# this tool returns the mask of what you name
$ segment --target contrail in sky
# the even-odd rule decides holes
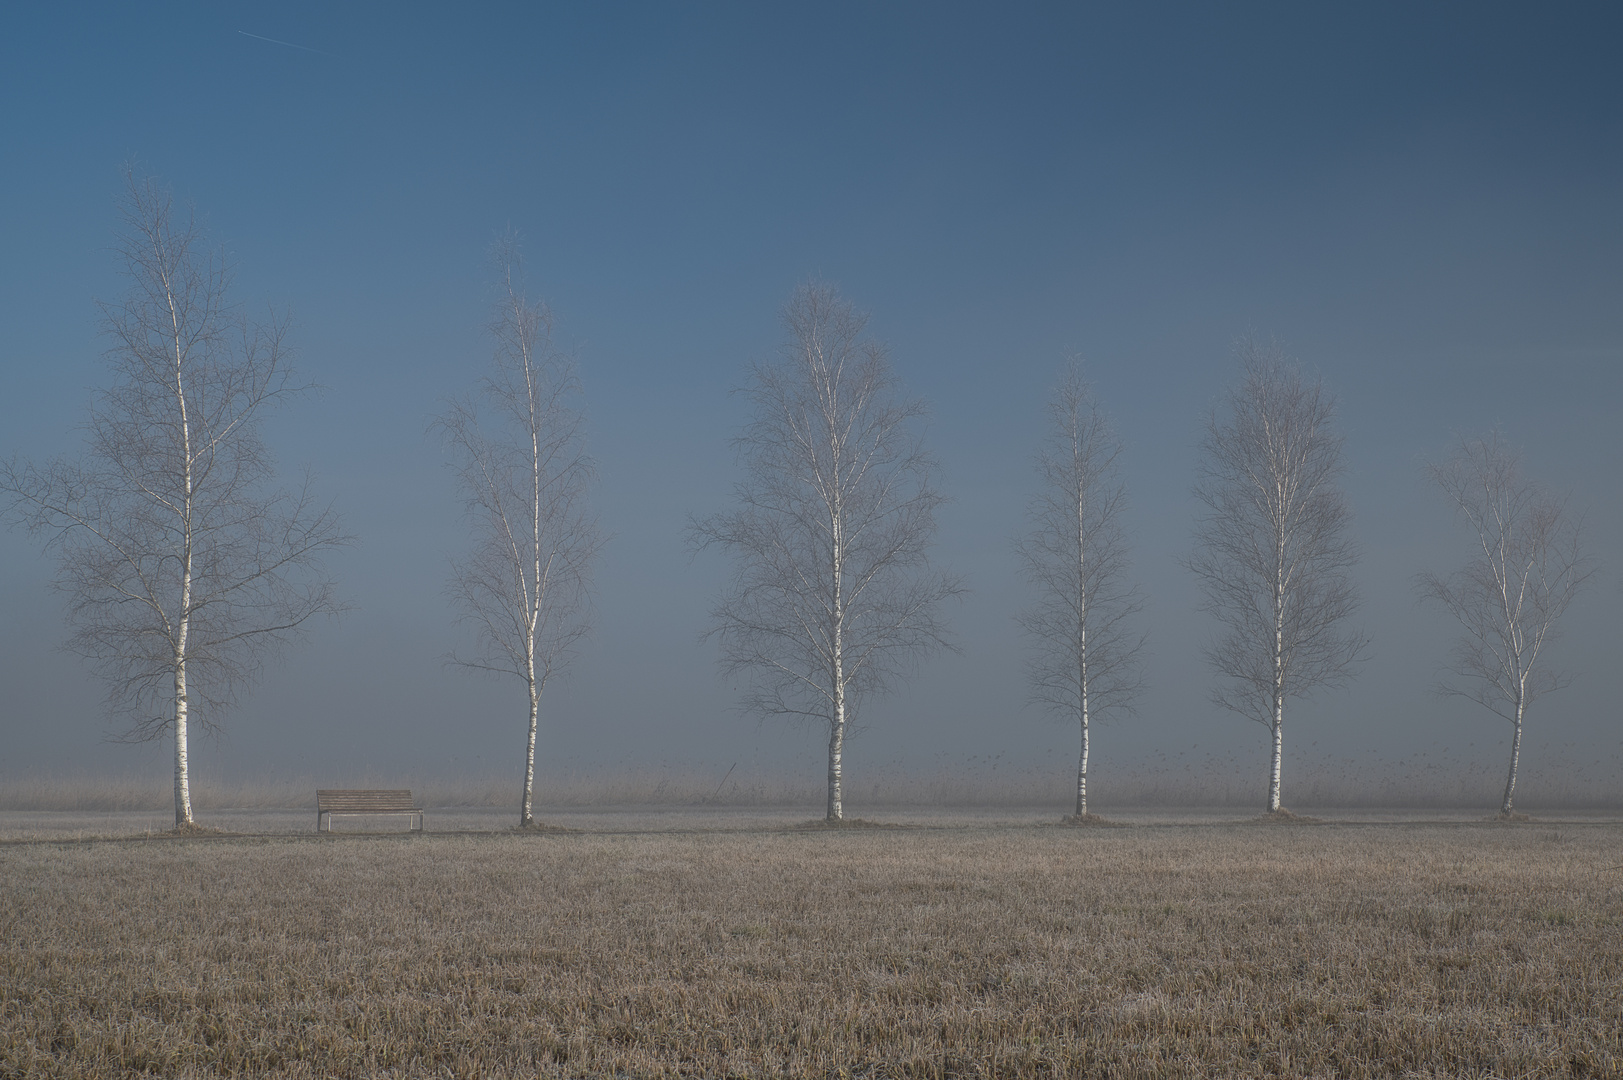
[[[255,34],[246,31],[238,30],[239,34],[267,42],[314,53],[327,55],[321,50]]]

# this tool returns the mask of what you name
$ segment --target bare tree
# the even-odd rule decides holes
[[[945,644],[940,602],[963,591],[957,579],[932,567],[927,556],[942,499],[928,483],[932,464],[913,429],[925,413],[921,402],[897,399],[895,380],[882,347],[863,338],[866,320],[828,286],[812,284],[799,288],[782,314],[790,337],[777,363],[754,363],[747,388],[754,417],[734,444],[747,475],[734,491],[739,509],[693,524],[692,536],[699,546],[719,544],[735,559],[736,581],[713,608],[710,635],[719,641],[724,670],[752,677],[745,706],[764,715],[803,717],[828,728],[827,820],[843,820],[843,746],[862,698],[885,690],[923,656]]]
[[[187,738],[194,719],[209,730],[257,675],[267,654],[289,643],[310,619],[340,610],[320,558],[345,540],[331,507],[315,503],[308,475],[297,492],[272,491],[273,462],[259,430],[264,413],[299,391],[286,366],[285,318],[253,325],[227,300],[232,273],[190,213],[177,217],[168,191],[128,170],[119,248],[130,290],[123,303],[102,306],[112,380],[91,410],[85,457],[40,467],[14,459],[0,470],[0,489],[13,496],[12,511],[59,554],[57,586],[68,596],[72,649],[89,660],[108,685],[114,711],[133,717],[127,737],[146,740],[173,731],[176,827],[192,826]]]
[[[1333,430],[1334,403],[1319,381],[1308,382],[1277,346],[1245,339],[1236,346],[1243,377],[1220,412],[1214,409],[1201,445],[1202,461],[1194,494],[1205,509],[1195,530],[1196,549],[1189,562],[1205,593],[1203,607],[1222,627],[1204,655],[1225,682],[1212,695],[1215,703],[1270,728],[1273,748],[1266,809],[1273,814],[1281,810],[1282,733],[1286,699],[1344,682],[1367,643],[1362,633],[1341,629],[1357,602],[1349,574],[1358,552],[1346,534],[1351,514],[1337,485],[1342,442]]]
[[[528,717],[520,817],[520,826],[532,826],[535,762],[540,700],[547,683],[567,666],[579,641],[589,632],[589,575],[603,538],[586,502],[595,470],[584,449],[584,420],[575,402],[581,391],[572,360],[552,344],[552,316],[545,306],[525,297],[517,239],[508,233],[493,250],[502,288],[490,329],[496,343],[492,368],[475,397],[455,402],[438,422],[452,455],[473,536],[473,551],[454,567],[449,592],[478,635],[475,653],[451,659],[469,669],[515,675],[524,682],[528,696]]]
[[[1017,544],[1024,574],[1038,589],[1036,603],[1017,618],[1032,644],[1027,667],[1033,701],[1079,723],[1081,739],[1076,788],[1076,819],[1086,819],[1091,722],[1114,711],[1130,711],[1142,683],[1139,657],[1144,639],[1132,630],[1131,620],[1142,608],[1135,588],[1124,578],[1130,562],[1120,519],[1127,497],[1116,468],[1121,446],[1082,375],[1080,364],[1072,360],[1050,400],[1048,429],[1037,459],[1041,487],[1029,504],[1032,531]]]
[[[1444,683],[1439,690],[1475,701],[1511,723],[1513,740],[1500,814],[1511,815],[1526,709],[1538,696],[1566,685],[1567,676],[1538,661],[1545,646],[1557,637],[1556,624],[1595,570],[1583,547],[1580,522],[1567,512],[1566,500],[1520,473],[1519,454],[1495,430],[1482,440],[1460,440],[1451,459],[1428,469],[1432,480],[1476,534],[1476,546],[1464,567],[1446,579],[1428,572],[1417,579],[1421,598],[1441,603],[1460,623],[1464,631],[1454,650],[1452,671],[1459,681]]]

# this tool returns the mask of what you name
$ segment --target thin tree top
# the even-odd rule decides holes
[[[748,705],[765,713],[790,713],[826,719],[835,698],[879,691],[947,640],[938,602],[963,590],[956,578],[933,567],[928,555],[942,498],[930,482],[933,465],[915,425],[926,413],[921,401],[901,397],[883,347],[863,336],[867,320],[829,286],[813,284],[798,289],[783,313],[789,337],[775,361],[753,363],[744,393],[751,404],[751,418],[733,444],[745,473],[735,486],[736,509],[693,524],[694,543],[720,545],[734,558],[735,578],[714,609],[711,632],[720,642],[725,670],[755,673],[758,692]],[[838,686],[828,673],[840,669]]]
[[[195,698],[197,722],[210,727],[257,676],[265,658],[293,642],[311,619],[343,610],[322,558],[347,539],[331,506],[317,501],[309,474],[295,490],[276,488],[274,462],[259,428],[264,412],[302,390],[288,374],[285,317],[254,324],[230,301],[226,263],[190,214],[177,215],[168,189],[127,169],[123,229],[117,247],[130,288],[122,302],[102,305],[110,379],[94,400],[84,455],[49,463],[11,462],[0,477],[32,531],[46,533],[58,559],[57,586],[68,598],[72,650],[85,657],[108,685],[110,706],[133,719],[129,730],[139,737],[156,737]]]
[[[1220,632],[1206,651],[1207,660],[1228,682],[1213,693],[1216,703],[1269,725],[1276,714],[1278,693],[1298,695],[1346,681],[1367,648],[1367,636],[1344,625],[1359,603],[1349,572],[1360,554],[1350,531],[1351,511],[1340,488],[1342,438],[1334,429],[1335,402],[1320,380],[1309,380],[1277,344],[1247,338],[1236,345],[1241,377],[1208,420],[1194,494],[1204,509],[1195,526],[1195,546],[1188,563],[1204,590],[1202,609],[1217,620]]]
[[[1429,477],[1474,536],[1463,566],[1447,577],[1425,572],[1416,579],[1421,598],[1438,602],[1454,616],[1463,630],[1439,691],[1469,698],[1512,721],[1539,696],[1565,686],[1570,677],[1544,659],[1545,648],[1559,637],[1559,621],[1598,569],[1584,542],[1582,515],[1571,510],[1568,497],[1525,474],[1520,453],[1496,428],[1481,438],[1460,437],[1447,460],[1428,466]]]

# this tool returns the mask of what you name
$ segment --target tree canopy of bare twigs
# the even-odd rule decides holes
[[[533,801],[540,700],[547,683],[564,669],[590,628],[589,575],[603,539],[587,501],[595,470],[585,450],[584,418],[578,406],[580,386],[572,359],[553,345],[551,312],[525,295],[518,241],[509,233],[493,249],[501,290],[489,330],[496,344],[490,372],[472,397],[453,402],[438,424],[452,457],[472,536],[472,550],[454,566],[448,592],[477,636],[473,653],[452,655],[453,663],[470,669],[518,676],[527,687],[528,717],[519,824],[533,825]]]
[[[843,819],[843,744],[862,699],[886,690],[924,656],[946,644],[941,602],[963,591],[958,579],[931,565],[928,555],[942,498],[929,483],[933,464],[915,431],[925,412],[921,402],[900,398],[884,349],[864,336],[866,319],[827,285],[800,286],[782,314],[789,337],[776,363],[754,363],[746,389],[753,418],[733,443],[746,476],[734,489],[738,509],[695,523],[691,533],[697,546],[718,545],[734,558],[735,579],[713,608],[710,636],[719,642],[723,670],[751,679],[744,706],[758,714],[805,718],[828,730],[827,819]]]
[[[1475,535],[1471,556],[1462,568],[1446,578],[1427,572],[1416,581],[1421,598],[1441,604],[1461,625],[1463,632],[1453,652],[1452,679],[1439,686],[1442,693],[1462,696],[1479,703],[1513,725],[1510,759],[1500,814],[1511,815],[1526,709],[1535,699],[1566,684],[1568,676],[1538,660],[1557,635],[1557,623],[1594,572],[1594,564],[1583,548],[1580,521],[1567,510],[1567,499],[1522,474],[1519,455],[1496,430],[1483,439],[1461,439],[1448,461],[1428,467],[1430,478]]]
[[[173,732],[176,827],[192,825],[187,737],[193,720],[210,729],[258,673],[267,654],[291,642],[312,618],[340,610],[321,558],[345,540],[332,507],[316,502],[309,478],[294,492],[273,489],[273,461],[259,429],[264,413],[301,391],[287,370],[286,318],[253,324],[229,301],[230,270],[191,214],[176,214],[169,191],[128,169],[118,250],[130,289],[122,303],[102,305],[111,379],[92,408],[84,457],[45,465],[13,460],[0,469],[0,490],[12,495],[12,511],[58,555],[57,587],[68,596],[72,650],[85,657],[106,682],[115,711],[131,718],[128,737],[145,740]]]
[[[1350,576],[1358,551],[1347,534],[1351,513],[1338,486],[1342,440],[1333,430],[1334,402],[1320,381],[1308,381],[1278,346],[1245,339],[1237,347],[1242,379],[1208,421],[1194,494],[1204,508],[1195,530],[1195,549],[1188,563],[1204,591],[1203,609],[1218,621],[1219,633],[1204,654],[1223,681],[1213,693],[1214,703],[1269,727],[1273,739],[1267,810],[1281,810],[1282,732],[1286,699],[1345,682],[1367,644],[1364,635],[1343,626],[1358,604]]]
[[[1048,403],[1048,427],[1036,460],[1040,484],[1027,509],[1033,529],[1016,544],[1024,575],[1036,588],[1035,602],[1017,618],[1029,642],[1027,668],[1032,701],[1080,725],[1081,743],[1076,786],[1076,817],[1086,818],[1091,722],[1113,712],[1130,711],[1143,680],[1139,659],[1144,638],[1133,630],[1132,621],[1143,605],[1127,576],[1129,557],[1121,520],[1127,497],[1116,466],[1122,447],[1083,377],[1079,362],[1071,361]]]

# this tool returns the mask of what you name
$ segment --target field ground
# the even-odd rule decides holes
[[[910,815],[914,828],[832,831],[795,828],[805,811],[658,814],[646,810],[548,816],[581,832],[525,835],[503,830],[490,810],[430,813],[430,834],[314,835],[312,813],[208,814],[203,822],[258,836],[73,840],[129,830],[128,815],[0,815],[0,986],[0,1077],[161,1075],[440,1076],[1623,1076],[1623,822],[1562,820],[1508,823],[1344,819],[1328,825],[1265,826],[1185,813],[1117,829],[1065,829],[1011,813]]]

